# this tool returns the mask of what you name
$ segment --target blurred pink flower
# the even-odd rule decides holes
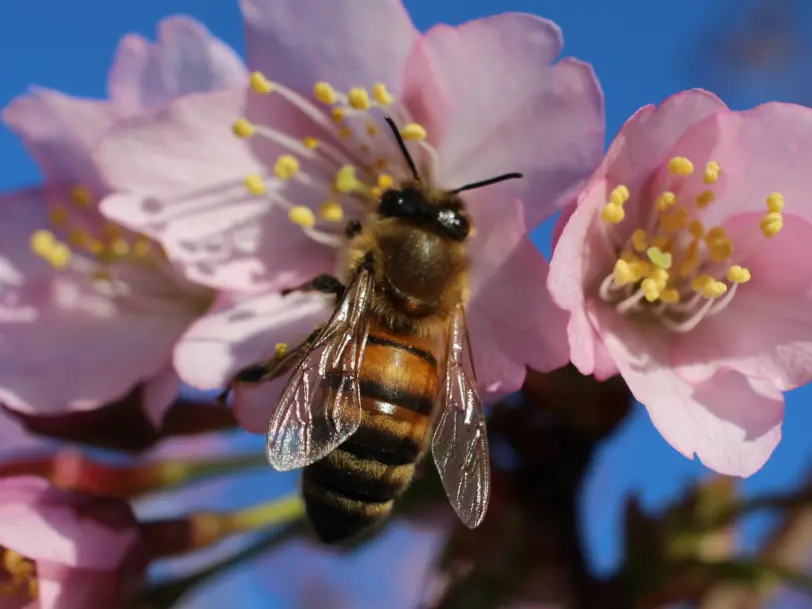
[[[0,565],[0,606],[9,609],[107,609],[119,607],[141,581],[146,567],[146,556],[141,545],[137,523],[127,503],[96,498],[55,488],[44,480],[32,477],[0,478],[0,551],[2,558]]]
[[[254,71],[247,100],[228,93],[217,104],[191,99],[115,130],[100,147],[97,158],[105,176],[122,192],[105,200],[102,211],[120,223],[158,239],[190,279],[225,290],[208,315],[193,326],[175,349],[175,362],[182,379],[202,389],[223,386],[237,369],[269,356],[276,342],[298,342],[325,318],[331,305],[324,297],[298,294],[282,297],[279,291],[340,267],[345,221],[371,211],[379,190],[409,177],[410,171],[382,117],[385,111],[401,126],[424,181],[446,189],[511,171],[523,172],[524,178],[464,194],[478,234],[471,241],[471,298],[467,314],[482,387],[493,394],[513,391],[521,385],[527,365],[545,371],[567,362],[561,312],[551,303],[545,287],[546,263],[527,233],[568,199],[599,161],[604,133],[602,95],[591,67],[570,57],[557,61],[562,47],[561,32],[555,24],[530,15],[506,14],[451,27],[440,24],[421,36],[398,0],[384,0],[368,5],[347,0],[325,3],[312,0],[246,0],[241,3],[247,26],[248,64]],[[279,382],[235,400],[239,419],[251,431],[264,431]],[[252,136],[253,156],[222,136],[230,124],[239,136]],[[174,171],[164,174],[146,151],[162,145]],[[220,189],[199,189],[199,184],[215,175],[223,177]],[[157,196],[174,187],[174,199]]]
[[[570,313],[568,332],[572,361],[582,373],[604,378],[620,372],[636,398],[646,406],[655,426],[669,443],[690,459],[695,453],[705,465],[721,473],[749,476],[763,465],[780,440],[784,392],[812,379],[812,257],[803,255],[812,240],[812,208],[808,196],[812,180],[805,161],[812,152],[812,109],[773,102],[745,112],[733,112],[709,92],[694,90],[673,95],[657,107],[643,107],[621,128],[605,159],[560,220],[548,284],[556,302]]]
[[[213,290],[193,285],[173,270],[157,244],[101,217],[95,202],[110,191],[110,186],[98,172],[90,154],[105,131],[117,121],[167,104],[179,96],[191,97],[226,86],[244,86],[248,76],[238,56],[191,18],[175,17],[161,22],[156,45],[134,35],[122,39],[109,79],[110,101],[90,101],[39,88],[16,100],[2,113],[5,124],[19,135],[44,172],[45,186],[0,195],[0,358],[5,363],[0,371],[0,400],[12,409],[39,415],[94,408],[127,395],[139,382],[145,382],[142,401],[149,418],[157,424],[176,394],[180,384],[171,363],[172,346],[194,318],[206,310],[213,298]]]

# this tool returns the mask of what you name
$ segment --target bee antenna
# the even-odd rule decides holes
[[[421,181],[415,164],[407,148],[399,130],[396,124],[388,115],[384,117],[390,127],[396,139],[405,159],[409,166],[415,181]]]
[[[511,179],[522,178],[523,174],[515,172],[509,173],[485,180],[468,184],[449,191],[452,194],[457,194],[464,191],[475,189],[490,185]]]

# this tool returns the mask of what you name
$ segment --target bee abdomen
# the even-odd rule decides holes
[[[326,543],[336,543],[353,537],[387,516],[391,511],[393,500],[407,488],[414,474],[414,462],[393,465],[370,458],[359,457],[341,446],[323,459],[305,468],[303,476],[303,492],[308,516],[320,539]]]

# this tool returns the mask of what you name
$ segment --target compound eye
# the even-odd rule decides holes
[[[446,209],[439,212],[438,216],[438,220],[444,231],[452,238],[458,240],[462,240],[466,239],[470,231],[470,224],[466,216],[458,212]]]
[[[419,211],[419,200],[414,192],[407,190],[396,190],[392,189],[383,193],[379,203],[378,213],[383,217],[394,217],[407,218],[415,216]]]

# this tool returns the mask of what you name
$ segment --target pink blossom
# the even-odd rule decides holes
[[[570,313],[568,332],[572,361],[582,373],[604,378],[620,372],[636,398],[646,406],[655,426],[669,443],[690,459],[695,453],[706,466],[723,473],[748,477],[763,465],[780,440],[784,405],[782,393],[812,379],[812,261],[802,253],[812,236],[812,205],[807,201],[811,177],[805,162],[812,151],[812,109],[789,104],[769,103],[744,112],[733,112],[709,92],[694,90],[676,94],[659,105],[642,108],[621,128],[605,159],[561,218],[548,284],[555,301]]]
[[[126,503],[60,490],[41,479],[32,477],[14,477],[0,480],[0,605],[4,609],[107,609],[120,606],[141,582],[146,562],[135,518]]]
[[[193,20],[177,17],[164,20],[158,28],[158,42],[154,44],[134,35],[123,38],[109,77],[110,101],[90,101],[39,88],[16,100],[3,112],[3,121],[20,136],[43,170],[44,186],[0,195],[0,358],[4,363],[0,375],[0,400],[10,408],[37,415],[94,408],[120,398],[143,381],[143,405],[148,415],[156,424],[178,391],[179,381],[170,359],[174,344],[190,323],[208,307],[214,291],[192,285],[172,269],[156,242],[101,217],[96,202],[111,191],[90,155],[103,133],[119,120],[165,105],[178,96],[190,97],[227,86],[244,86],[247,74],[238,56]]]
[[[526,364],[543,371],[566,363],[563,325],[545,290],[546,262],[529,240],[528,232],[565,202],[599,161],[603,135],[602,95],[590,66],[571,58],[558,59],[562,46],[561,32],[553,23],[530,15],[506,14],[454,26],[439,25],[420,35],[398,0],[383,0],[367,5],[348,0],[325,3],[314,0],[246,0],[241,3],[247,26],[248,64],[254,72],[247,98],[223,94],[218,105],[191,99],[113,131],[96,155],[106,177],[123,193],[107,198],[102,210],[113,219],[161,241],[169,257],[193,280],[224,290],[208,315],[196,322],[175,349],[175,363],[184,381],[201,388],[222,387],[239,368],[269,356],[276,343],[297,343],[325,318],[331,305],[326,298],[295,294],[284,297],[278,292],[324,273],[340,272],[345,222],[371,211],[379,190],[408,178],[411,174],[382,115],[391,115],[405,133],[422,179],[440,188],[451,188],[516,170],[525,178],[464,194],[478,234],[470,240],[471,286],[468,319],[482,389],[494,394],[513,391],[522,384]],[[250,431],[264,430],[279,382],[236,400],[238,416]],[[169,178],[144,152],[163,145],[174,170]],[[239,136],[251,137],[252,155],[222,135],[231,125]],[[219,189],[201,189],[199,183],[214,174],[223,180]],[[156,196],[174,187],[174,199]]]

